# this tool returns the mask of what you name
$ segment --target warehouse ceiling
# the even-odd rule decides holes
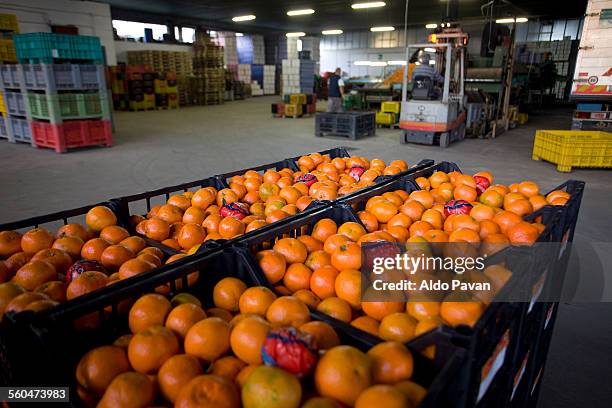
[[[111,5],[113,10],[113,18],[160,23],[164,23],[170,17],[183,23],[199,23],[206,27],[239,31],[272,32],[303,31],[309,33],[318,33],[322,30],[338,28],[345,30],[358,30],[381,25],[393,25],[398,27],[403,25],[405,2],[401,0],[386,0],[386,7],[367,9],[358,11],[351,9],[351,4],[370,0],[183,0],[98,0]],[[519,16],[538,17],[545,19],[579,17],[584,14],[587,0],[574,0],[564,3],[561,8],[558,0],[495,0],[495,17]],[[447,0],[409,0],[409,24],[422,24],[439,21],[446,16]],[[481,6],[488,1],[482,0],[459,0],[458,15],[459,19],[483,18]],[[288,10],[311,8],[317,11],[311,15],[290,17],[285,14]],[[256,20],[240,23],[233,23],[231,17],[252,14],[257,16]]]

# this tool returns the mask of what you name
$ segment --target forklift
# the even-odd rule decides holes
[[[413,52],[413,58],[427,54],[431,57],[421,58],[429,62],[443,80],[440,84],[429,76],[417,76],[408,79],[408,69],[404,72],[401,109],[399,126],[401,130],[400,140],[401,144],[412,143],[433,145],[438,144],[442,147],[447,147],[452,142],[465,139],[466,130],[466,98],[464,90],[465,64],[465,54],[469,35],[457,27],[451,27],[451,23],[447,23],[435,33],[429,36],[430,43],[414,44],[407,45],[406,56]],[[412,82],[412,94],[409,100],[407,91],[409,82]]]

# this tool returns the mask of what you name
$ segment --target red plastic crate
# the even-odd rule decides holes
[[[110,121],[90,120],[84,120],[82,121],[72,121],[57,125],[51,124],[47,122],[34,121],[30,122],[34,143],[38,147],[43,147],[55,149],[59,153],[65,152],[70,148],[99,145],[112,146],[112,126]]]
[[[307,113],[310,114],[315,114],[316,112],[316,103],[312,103],[307,105]]]

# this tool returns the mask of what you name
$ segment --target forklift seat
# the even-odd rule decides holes
[[[431,77],[419,75],[414,78],[413,83],[412,98],[416,100],[435,100],[439,99],[440,95],[439,89],[435,85]]]

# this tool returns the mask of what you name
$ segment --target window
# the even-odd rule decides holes
[[[195,39],[195,29],[193,28],[187,27],[183,27],[181,28],[182,32],[182,42],[187,43],[193,43]]]
[[[145,23],[119,20],[113,20],[112,22],[113,28],[117,30],[117,35],[121,37],[138,39],[145,36],[145,28],[151,28],[153,31],[153,38],[156,40],[163,40],[163,35],[167,33],[167,27],[164,25]]]

